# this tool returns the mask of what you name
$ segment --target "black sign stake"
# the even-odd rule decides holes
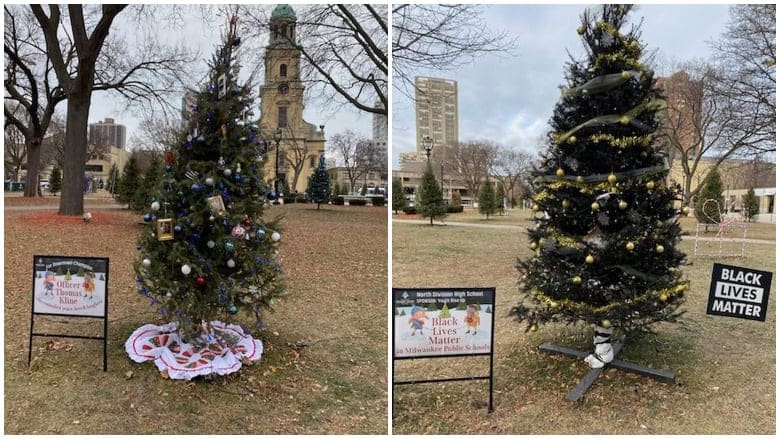
[[[28,358],[28,366],[31,362],[33,337],[56,337],[97,340],[103,340],[103,371],[107,372],[108,306],[109,258],[103,258],[35,255],[33,261],[31,313]],[[95,318],[103,320],[103,337],[73,334],[41,333],[34,331],[35,315],[62,316],[77,318]],[[65,275],[56,273],[66,271]],[[79,276],[78,272],[85,273]]]
[[[494,349],[493,337],[495,321],[495,288],[490,288],[443,288],[411,289],[393,288],[392,348],[393,354],[392,372],[393,385],[402,385],[456,381],[488,380],[489,384],[488,413],[493,413]],[[395,361],[421,359],[460,357],[466,356],[489,356],[489,374],[485,376],[474,376],[400,381],[395,379]],[[410,345],[408,337],[405,341],[396,325],[396,320],[402,317],[409,319],[411,334],[420,336],[421,344]],[[490,315],[490,333],[479,333],[486,329],[478,324],[481,319],[480,315]],[[432,331],[428,339],[424,338],[426,320],[431,320]],[[424,315],[426,311],[438,312],[440,316],[432,319]],[[425,346],[425,340],[435,342],[437,346]],[[475,338],[478,333],[482,336],[487,335],[487,343],[482,342],[485,338]],[[455,314],[466,316],[461,321]],[[444,319],[441,313],[452,314]],[[461,332],[464,323],[467,331]],[[438,323],[441,329],[434,329]],[[488,305],[487,309],[480,308]]]

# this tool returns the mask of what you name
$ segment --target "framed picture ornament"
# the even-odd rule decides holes
[[[217,195],[208,198],[207,201],[210,207],[211,213],[217,213],[221,211],[225,211],[225,205],[221,195]]]
[[[173,226],[173,219],[169,218],[165,219],[158,219],[156,225],[158,241],[165,241],[174,239]]]

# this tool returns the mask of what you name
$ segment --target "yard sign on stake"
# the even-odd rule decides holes
[[[766,320],[771,282],[773,273],[746,268],[715,263],[713,268],[706,314],[732,317],[762,321]]]
[[[396,381],[393,368],[393,385],[401,385],[450,381],[479,380],[489,380],[488,413],[493,411],[493,339],[495,304],[495,288],[393,288],[392,348],[394,365],[396,360],[422,359],[473,356],[489,356],[489,376],[474,376],[405,381]]]
[[[31,316],[28,357],[28,366],[31,362],[33,337],[58,337],[103,340],[103,372],[107,371],[107,345],[108,323],[107,315],[108,303],[109,259],[105,258],[35,255],[33,259]],[[71,334],[38,333],[34,331],[35,315],[64,316],[79,318],[94,318],[103,319],[103,337]]]

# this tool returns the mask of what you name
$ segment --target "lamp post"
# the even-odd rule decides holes
[[[430,159],[431,151],[433,148],[433,140],[430,136],[426,136],[422,138],[423,146],[423,147],[426,152],[426,155],[429,162],[430,162]]]
[[[279,188],[279,150],[282,133],[282,129],[278,127],[274,132],[273,137],[275,141],[276,145],[275,173],[274,185],[274,189],[276,194],[276,198],[272,204],[279,204],[280,191]]]

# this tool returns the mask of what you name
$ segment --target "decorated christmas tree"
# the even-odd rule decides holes
[[[676,320],[689,283],[683,280],[679,266],[685,255],[674,247],[680,241],[679,212],[673,204],[678,194],[664,184],[669,168],[668,160],[660,150],[657,113],[666,103],[654,87],[654,73],[640,62],[642,51],[638,26],[633,26],[628,33],[622,33],[631,5],[605,5],[595,14],[584,12],[579,30],[587,55],[584,61],[570,61],[566,77],[568,82],[554,111],[547,146],[532,176],[534,225],[528,232],[533,257],[518,262],[524,299],[512,312],[532,330],[548,322],[586,322],[597,326],[596,333],[608,340],[615,327],[627,332],[648,329],[653,323]]]
[[[331,193],[330,179],[327,170],[325,162],[325,157],[324,155],[319,158],[319,164],[317,168],[315,168],[314,173],[309,177],[307,191],[309,198],[314,202],[316,202],[319,210],[321,203],[326,203],[330,197]]]
[[[165,170],[156,194],[149,198],[144,219],[150,224],[138,240],[139,251],[135,264],[138,291],[159,307],[159,312],[175,321],[182,339],[194,345],[209,339],[211,321],[229,322],[240,321],[240,316],[250,316],[260,325],[262,311],[270,309],[282,290],[279,280],[281,269],[276,256],[279,237],[277,221],[266,222],[262,216],[267,188],[262,175],[264,155],[255,125],[244,119],[253,102],[248,86],[238,84],[238,64],[233,50],[240,45],[235,17],[211,63],[208,83],[190,106],[191,116],[178,147],[165,153]]]

